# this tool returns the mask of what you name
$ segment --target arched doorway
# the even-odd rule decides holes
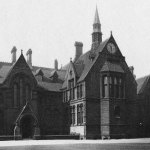
[[[35,119],[30,115],[26,115],[22,117],[21,120],[20,124],[21,130],[22,139],[28,139],[26,138],[30,139],[33,138],[34,133],[34,129]]]

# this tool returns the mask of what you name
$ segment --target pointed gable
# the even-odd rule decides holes
[[[16,63],[13,64],[10,68],[5,78],[4,83],[8,83],[9,84],[12,77],[16,74],[21,73],[26,74],[26,75],[31,77],[33,82],[36,84],[37,84],[36,80],[30,68],[26,62],[25,58],[24,57],[22,53],[19,58],[16,62]]]
[[[37,119],[37,118],[34,112],[30,103],[28,101],[25,106],[24,106],[22,110],[18,116],[18,117],[15,122],[15,124],[18,124],[20,121],[22,117],[23,116],[27,114],[29,115],[29,114],[33,116],[35,118],[36,122],[38,122]]]
[[[117,56],[122,56],[122,54],[113,36],[111,32],[111,35],[108,41],[107,42],[106,48],[105,48],[104,52],[105,52],[112,55]]]
[[[102,52],[107,43],[109,39],[104,40],[106,41],[101,42],[98,48],[97,49],[93,49],[80,56],[78,60],[76,61],[75,66],[79,69],[75,69],[79,72],[76,73],[80,75],[78,82],[80,82],[85,79],[85,78],[96,61],[98,57],[100,52]],[[93,60],[90,59],[90,56],[92,52],[95,56]]]
[[[74,64],[71,60],[70,63],[66,72],[65,80],[63,84],[62,88],[66,88],[67,86],[67,84],[69,80],[74,79],[75,84],[76,83],[76,79],[77,75]]]

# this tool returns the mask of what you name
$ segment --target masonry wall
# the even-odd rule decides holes
[[[45,91],[38,93],[38,103],[39,121],[41,133],[41,135],[59,135],[63,133],[63,118],[62,97],[62,93],[60,92],[50,92]]]

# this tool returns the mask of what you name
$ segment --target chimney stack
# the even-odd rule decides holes
[[[15,46],[14,46],[11,51],[12,59],[12,63],[15,63],[16,61],[16,52],[17,50]]]
[[[75,58],[74,57],[74,62],[82,55],[83,51],[83,43],[82,42],[78,42],[76,41],[74,45],[76,49]]]
[[[27,58],[27,62],[30,67],[32,68],[32,51],[33,50],[29,49],[26,54]]]
[[[129,68],[132,74],[134,74],[134,68],[135,67],[131,66]]]
[[[58,70],[58,60],[56,59],[55,58],[54,65],[55,70]]]

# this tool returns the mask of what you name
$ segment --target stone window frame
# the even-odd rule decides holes
[[[82,104],[77,104],[77,125],[83,125],[83,104],[81,103]]]

